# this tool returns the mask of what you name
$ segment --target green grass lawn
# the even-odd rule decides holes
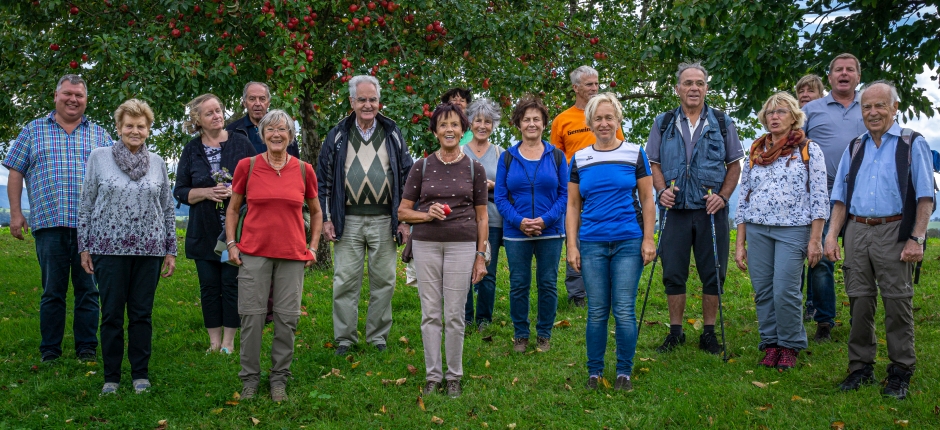
[[[856,393],[839,393],[835,387],[846,376],[847,300],[838,274],[838,318],[843,324],[833,330],[834,343],[810,346],[801,356],[797,368],[785,373],[758,367],[757,326],[749,280],[735,268],[730,270],[723,303],[728,346],[735,356],[727,363],[698,351],[694,319],[700,318],[700,283],[693,271],[686,328],[690,341],[676,352],[664,356],[654,352],[668,328],[665,300],[658,269],[646,319],[641,332],[635,364],[633,393],[585,390],[585,310],[567,307],[562,281],[557,320],[567,320],[571,327],[555,328],[550,353],[511,354],[512,328],[508,308],[508,269],[500,265],[494,325],[485,333],[467,336],[464,353],[464,395],[457,400],[438,395],[424,397],[421,409],[418,396],[424,381],[419,300],[415,289],[404,285],[404,268],[399,268],[399,284],[393,300],[394,324],[385,354],[363,344],[346,357],[337,357],[325,345],[332,341],[331,272],[312,272],[307,274],[303,302],[307,315],[301,318],[287,403],[270,402],[264,375],[259,399],[238,403],[232,397],[240,388],[238,355],[204,354],[209,342],[203,328],[195,269],[191,261],[181,258],[175,275],[159,284],[154,312],[154,352],[150,366],[152,393],[133,395],[127,362],[119,396],[98,397],[103,380],[101,363],[80,363],[72,354],[71,329],[66,329],[65,355],[53,365],[42,365],[38,356],[40,276],[32,239],[16,242],[6,229],[0,231],[0,428],[156,428],[163,419],[170,428],[250,428],[291,428],[566,428],[828,428],[835,422],[845,422],[845,428],[940,428],[940,305],[938,299],[940,244],[933,240],[914,301],[919,365],[906,402],[880,398],[879,387],[866,387]],[[883,379],[887,362],[882,325],[879,319],[879,355],[875,376]],[[606,377],[616,377],[613,336],[608,344]],[[267,362],[271,334],[267,334],[261,362]],[[646,287],[648,268],[640,285],[641,296]],[[367,303],[363,301],[359,313],[364,319]],[[806,327],[811,337],[815,327]]]

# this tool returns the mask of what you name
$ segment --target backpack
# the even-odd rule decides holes
[[[558,148],[553,146],[553,156],[555,163],[556,170],[561,165],[562,161],[565,157],[565,154]],[[508,173],[509,168],[514,157],[508,150],[503,152],[505,152],[504,163],[504,167]],[[507,187],[507,199],[513,206],[515,203],[514,199],[511,194]]]
[[[727,125],[725,121],[725,115],[722,111],[712,108],[718,122],[720,132],[724,141],[727,141]],[[660,124],[661,137],[674,121],[675,117],[675,110],[670,110],[665,113]]]

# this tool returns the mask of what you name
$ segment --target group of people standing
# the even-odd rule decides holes
[[[367,261],[370,298],[363,337],[378,353],[387,350],[399,245],[413,258],[422,310],[421,326],[426,372],[425,392],[460,396],[465,330],[485,331],[493,319],[499,249],[506,248],[514,352],[527,352],[531,335],[530,304],[533,257],[537,295],[536,351],[549,352],[558,299],[558,268],[566,247],[566,284],[571,305],[587,307],[586,347],[587,387],[595,390],[604,374],[609,315],[615,316],[616,390],[629,390],[638,333],[636,306],[643,267],[661,257],[671,327],[658,351],[665,354],[686,342],[683,326],[690,258],[694,256],[702,287],[703,328],[698,348],[714,355],[724,351],[716,333],[730,244],[728,200],[740,183],[734,263],[750,273],[759,325],[761,366],[792,369],[807,341],[802,308],[802,267],[807,260],[807,313],[817,319],[816,341],[829,340],[835,317],[833,263],[842,257],[837,237],[844,236],[846,289],[850,299],[849,374],[839,387],[849,391],[874,381],[874,312],[879,291],[884,301],[889,359],[884,395],[905,398],[914,366],[911,266],[923,258],[924,237],[935,194],[928,149],[923,137],[894,123],[898,96],[892,83],[877,80],[856,93],[861,73],[857,58],[842,53],[829,64],[830,94],[824,97],[821,79],[812,76],[799,80],[796,97],[784,91],[770,96],[757,116],[767,132],[745,151],[730,116],[707,105],[708,71],[698,63],[679,64],[675,88],[681,105],[656,117],[645,146],[623,140],[623,108],[614,93],[598,93],[598,71],[583,65],[569,74],[577,102],[552,121],[550,141],[543,140],[549,111],[537,96],[523,96],[509,118],[522,139],[505,150],[489,141],[502,116],[497,105],[459,88],[446,92],[431,116],[430,129],[441,148],[415,162],[395,122],[380,113],[381,86],[373,76],[354,76],[349,82],[350,114],[326,134],[316,167],[299,160],[294,121],[282,110],[269,110],[271,92],[264,83],[247,83],[241,97],[247,116],[226,126],[221,98],[206,93],[188,104],[188,130],[195,135],[181,154],[173,186],[164,161],[145,147],[154,114],[144,101],[129,99],[114,112],[118,142],[84,116],[88,88],[80,77],[66,74],[57,85],[54,112],[25,126],[2,165],[10,169],[11,233],[21,240],[28,225],[33,227],[43,284],[40,318],[43,362],[60,357],[69,276],[75,288],[75,349],[80,359],[96,358],[99,308],[106,394],[118,391],[124,352],[124,313],[128,319],[128,354],[136,393],[148,391],[154,295],[159,278],[173,275],[177,250],[174,205],[190,205],[185,254],[196,263],[210,353],[231,354],[240,327],[241,399],[254,398],[260,384],[260,346],[265,322],[274,322],[269,392],[274,401],[286,400],[305,268],[315,261],[320,234],[334,245],[333,332],[336,355],[345,355],[359,343],[358,306]],[[32,208],[28,224],[18,207],[25,178]]]

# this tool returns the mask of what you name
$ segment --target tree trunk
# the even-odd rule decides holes
[[[312,79],[304,82],[300,105],[301,141],[299,147],[302,160],[311,164],[316,169],[319,153],[323,143],[318,133],[319,119],[319,114],[316,110],[311,92],[315,91],[316,82]],[[316,268],[328,268],[332,267],[331,247],[329,242],[321,235],[318,248]]]

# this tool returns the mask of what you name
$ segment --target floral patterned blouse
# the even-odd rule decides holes
[[[79,211],[78,252],[88,251],[94,255],[176,256],[177,252],[174,205],[171,193],[172,185],[169,180],[165,163],[158,155],[150,153],[149,172],[135,182],[117,166],[110,147],[93,150],[88,158]]]
[[[738,205],[735,217],[735,224],[749,223],[774,226],[803,226],[811,224],[814,219],[829,219],[829,199],[826,179],[827,171],[823,152],[815,142],[810,141],[808,145],[810,158],[808,172],[797,149],[788,157],[780,157],[768,166],[755,165],[751,167],[749,162],[746,158],[740,181]],[[807,175],[809,175],[809,192],[807,192]]]

